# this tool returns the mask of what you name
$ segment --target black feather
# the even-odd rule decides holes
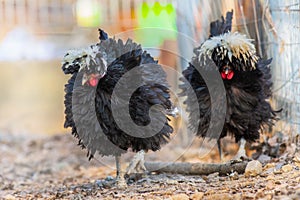
[[[259,130],[266,125],[270,127],[273,125],[276,119],[276,111],[272,109],[267,99],[272,95],[271,88],[272,84],[270,70],[268,64],[270,60],[267,61],[259,60],[257,69],[252,71],[236,71],[234,78],[230,81],[224,81],[227,100],[227,112],[224,126],[220,138],[225,137],[229,133],[235,136],[236,140],[239,141],[242,137],[249,141],[253,141],[259,138]],[[201,64],[194,58],[190,65],[183,73],[186,80],[180,87],[182,90],[181,96],[187,96],[186,104],[190,117],[190,124],[199,137],[206,137],[211,115],[211,103],[210,94],[207,86],[203,78],[194,67]],[[198,127],[193,127],[193,124],[197,124],[199,119],[196,116],[195,104],[200,106],[199,110],[200,114],[200,121]],[[197,97],[197,100],[193,99],[188,89],[188,85],[190,83]],[[217,103],[222,105],[222,102]]]
[[[100,41],[105,40],[109,39],[108,38],[108,35],[104,30],[100,29],[98,29],[99,33],[99,37]]]
[[[146,150],[145,151],[151,150],[155,151],[160,149],[162,145],[168,142],[170,135],[173,131],[173,129],[168,123],[167,119],[164,126],[158,133],[153,136],[144,138],[134,137],[122,131],[117,125],[112,116],[112,112],[110,107],[111,103],[111,95],[116,84],[125,73],[135,67],[143,66],[143,73],[140,78],[145,80],[146,84],[135,91],[132,96],[129,103],[129,111],[132,119],[137,125],[144,126],[150,124],[149,110],[153,105],[158,104],[162,106],[166,109],[171,109],[170,97],[168,87],[166,80],[166,74],[153,58],[147,53],[142,51],[139,46],[129,41],[124,45],[120,42],[117,43],[112,40],[112,46],[117,45],[119,49],[124,49],[126,53],[120,56],[109,65],[106,76],[100,80],[97,88],[96,101],[96,113],[101,126],[108,127],[108,129],[104,129],[104,133],[106,134],[110,141],[122,149],[126,150],[130,148],[134,151]],[[148,69],[149,66],[142,64],[153,64],[159,69],[157,74],[152,72],[154,71]],[[102,112],[104,102],[108,105],[106,108],[106,112]],[[152,119],[156,123],[164,119]],[[122,101],[122,94],[118,94],[120,97],[120,101]],[[147,82],[147,77],[151,77],[150,81]]]
[[[65,122],[64,127],[72,127],[72,134],[79,139],[79,145],[88,150],[87,154],[90,160],[97,151],[101,156],[114,155],[120,155],[130,148],[134,151],[145,150],[159,150],[163,144],[167,143],[173,129],[166,120],[162,130],[153,136],[146,138],[139,138],[130,136],[121,130],[116,124],[112,115],[111,106],[111,95],[117,83],[124,74],[130,70],[144,64],[140,78],[144,80],[145,85],[137,89],[133,94],[129,103],[130,106],[129,111],[133,120],[137,125],[144,126],[150,123],[149,110],[151,106],[157,103],[167,109],[171,109],[172,105],[165,73],[161,67],[148,53],[142,50],[140,46],[129,39],[124,44],[122,40],[115,40],[107,37],[107,35],[103,30],[99,30],[101,43],[96,45],[99,51],[99,55],[106,55],[106,60],[108,64],[106,75],[100,79],[97,87],[93,87],[86,85],[82,85],[82,80],[85,73],[90,73],[94,72],[93,68],[98,66],[90,66],[90,69],[83,68],[79,72],[79,63],[71,65],[66,69],[63,65],[63,70],[66,74],[71,73],[72,75],[65,87]],[[155,123],[167,119],[167,116],[163,115],[163,119],[152,119]],[[156,67],[157,73],[153,73],[151,65]],[[162,112],[158,110],[154,112]]]
[[[235,59],[231,63],[227,57],[220,59],[220,55],[212,53],[212,60],[219,70],[225,65],[233,66],[234,75],[231,80],[223,80],[226,93],[226,105],[221,98],[211,99],[211,95],[214,90],[209,91],[206,83],[202,75],[197,70],[197,68],[207,72],[207,76],[213,68],[202,61],[199,61],[199,49],[201,46],[194,50],[195,54],[188,68],[182,72],[184,77],[180,79],[184,82],[179,86],[182,89],[181,96],[186,96],[187,98],[185,102],[189,116],[189,124],[193,131],[199,136],[219,139],[229,134],[233,135],[238,142],[242,137],[250,142],[258,139],[261,129],[266,126],[272,127],[277,119],[276,114],[278,111],[273,110],[268,100],[272,94],[272,85],[270,65],[272,59],[265,60],[259,59],[255,65],[255,70],[240,70],[240,67],[247,65],[247,59],[242,63],[236,63]],[[225,123],[220,136],[207,134],[212,113],[211,109],[212,101],[216,102],[216,105],[226,107]],[[227,12],[226,20],[222,17],[221,21],[218,20],[211,23],[211,36],[216,36],[231,30],[232,12]],[[196,98],[192,98],[192,92],[195,92]],[[188,89],[191,84],[192,90]],[[213,125],[219,125],[218,122]],[[200,116],[196,115],[200,112]],[[206,77],[212,79],[211,77]],[[215,94],[214,96],[219,96]]]
[[[214,21],[210,23],[210,35],[209,37],[217,36],[227,32],[230,32],[232,27],[232,24],[233,10],[231,12],[227,12],[226,14],[226,18],[225,20],[223,16],[221,16],[221,21],[219,20]]]

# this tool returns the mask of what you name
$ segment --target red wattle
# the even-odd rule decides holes
[[[226,79],[227,77],[227,75],[223,72],[221,72],[221,75],[222,79]]]
[[[227,78],[229,80],[231,80],[233,78],[234,74],[234,72],[232,71],[228,73]]]
[[[89,81],[89,85],[93,87],[97,86],[98,82],[97,78],[91,78]]]
[[[232,80],[231,79],[233,78],[234,74],[233,70],[232,72],[231,70],[227,75],[225,72],[221,72],[221,75],[222,79]]]

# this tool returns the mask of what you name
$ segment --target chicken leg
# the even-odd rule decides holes
[[[144,150],[142,150],[138,152],[137,153],[134,157],[132,161],[130,163],[128,167],[127,166],[126,174],[129,174],[127,175],[134,173],[144,173],[146,172],[146,168],[144,164],[145,162],[144,158],[145,154]]]
[[[219,139],[217,139],[217,143],[218,149],[219,154],[220,162],[224,162],[224,157],[221,145],[221,140]]]
[[[243,138],[241,138],[238,152],[237,153],[233,159],[234,160],[249,159],[246,154],[245,146],[246,142],[247,141]]]
[[[115,156],[116,164],[116,185],[119,189],[123,189],[127,188],[127,184],[121,169],[120,156]]]

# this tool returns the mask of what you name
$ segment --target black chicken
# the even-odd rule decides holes
[[[118,186],[122,187],[126,186],[125,180],[120,168],[120,155],[130,149],[143,157],[143,152],[149,150],[156,151],[160,149],[162,145],[167,143],[173,130],[169,123],[168,115],[174,114],[165,73],[162,68],[147,52],[142,50],[141,46],[128,39],[124,44],[122,40],[116,40],[108,37],[104,31],[100,30],[100,43],[96,44],[84,49],[71,50],[64,56],[62,68],[65,74],[72,74],[72,76],[65,86],[65,122],[64,127],[71,127],[73,135],[79,139],[79,143],[83,148],[87,148],[89,159],[93,157],[96,152],[103,156],[107,156],[112,155],[116,157],[117,177],[116,181]],[[119,126],[125,123],[127,129],[134,129],[131,124],[127,124],[128,119],[123,110],[117,110],[113,114],[113,106],[121,106],[129,107],[129,118],[135,123],[137,127],[145,127],[152,124],[151,129],[143,129],[144,131],[140,133],[128,133]],[[126,87],[130,88],[137,81],[141,83],[141,86],[136,88],[129,95]],[[140,167],[137,169],[145,169],[143,162],[138,160],[132,163],[142,166],[130,166],[129,172],[134,167]],[[115,92],[114,90],[120,84],[126,89]],[[128,74],[136,76],[126,80],[120,80]],[[137,71],[131,74],[131,70]],[[125,98],[130,95],[129,99]]]
[[[190,63],[188,68],[182,72],[185,79],[182,78],[183,84],[179,86],[182,90],[181,96],[187,96],[186,103],[189,114],[189,121],[197,136],[217,139],[218,148],[221,159],[222,159],[220,140],[228,134],[235,136],[236,143],[240,141],[240,148],[235,158],[246,157],[244,146],[246,141],[252,142],[258,139],[260,130],[265,126],[272,127],[276,119],[276,111],[272,109],[268,100],[272,94],[271,88],[272,86],[271,75],[269,65],[272,59],[264,60],[260,58],[256,55],[256,51],[251,39],[237,32],[231,33],[232,12],[226,13],[226,19],[222,17],[221,21],[218,20],[211,23],[210,38],[194,50],[195,55]],[[204,78],[216,83],[217,80],[211,80],[213,76],[203,78],[203,74],[213,74],[213,72],[219,74],[219,78],[221,85],[224,89],[226,98],[222,99],[220,94],[214,94],[217,85],[213,85],[211,91]],[[208,133],[211,120],[215,120],[213,126],[221,126],[220,134],[214,133]],[[211,119],[213,113],[219,112],[223,108],[224,114],[222,120],[222,113],[216,115],[218,119]],[[190,84],[197,97],[193,98],[189,89]],[[212,103],[215,103],[217,109],[211,111]],[[220,98],[211,99],[212,93],[216,97]]]

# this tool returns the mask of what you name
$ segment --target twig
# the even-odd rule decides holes
[[[246,20],[243,9],[243,6],[239,0],[238,2],[239,8],[241,13],[244,27],[245,30],[247,35],[248,35],[249,38],[250,36],[247,26]]]
[[[254,0],[252,0],[253,9],[254,19],[256,32],[258,45],[259,55],[262,56],[261,41],[259,32],[258,27],[258,23],[256,9],[256,4]]]
[[[228,162],[228,163],[217,164],[195,163],[178,163],[156,162],[146,162],[145,165],[146,169],[151,172],[168,173],[184,174],[189,175],[206,175],[211,174],[217,172],[221,175],[226,175],[234,171],[238,172],[239,174],[244,173],[246,166],[248,162],[244,161],[243,162],[233,163]]]

